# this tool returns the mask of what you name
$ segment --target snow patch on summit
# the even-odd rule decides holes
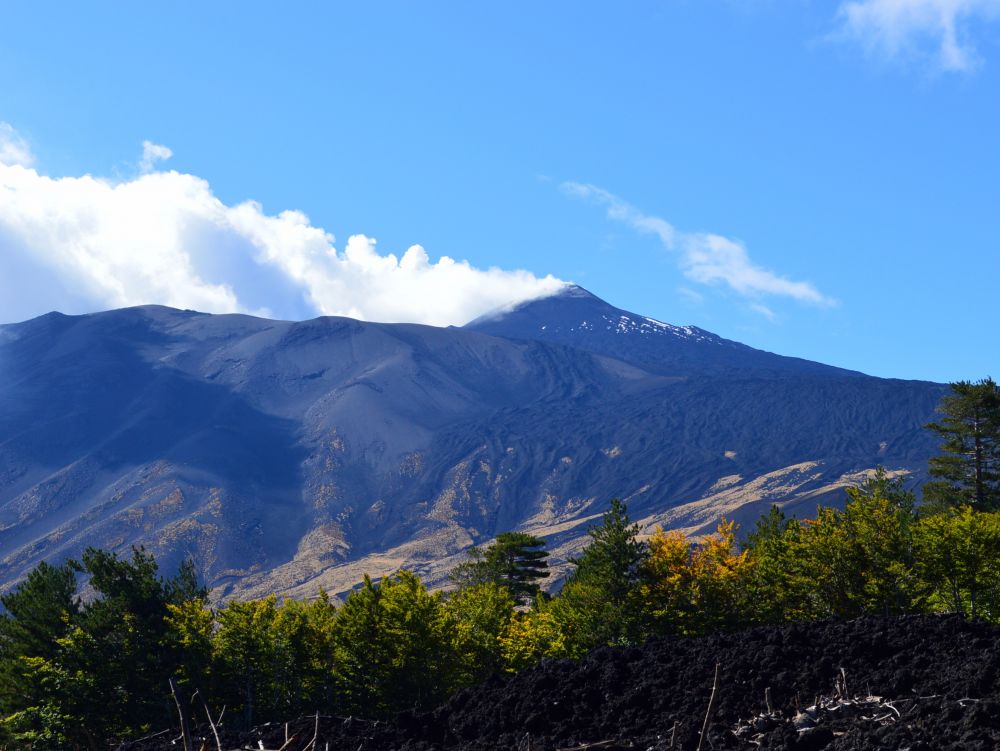
[[[569,331],[585,331],[592,332],[599,328],[619,334],[660,335],[669,335],[691,341],[704,342],[718,341],[716,337],[710,335],[693,326],[677,326],[647,317],[636,317],[626,314],[622,314],[616,317],[602,314],[600,321],[583,320],[576,327],[571,327]],[[540,330],[545,330],[547,326],[542,326]]]

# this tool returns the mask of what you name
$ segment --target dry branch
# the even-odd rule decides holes
[[[716,662],[715,671],[712,690],[708,707],[700,735],[697,747],[697,751],[702,751],[702,747],[710,724],[711,717],[715,702],[717,693],[720,663]]]
[[[184,751],[194,751],[191,735],[189,720],[186,708],[181,701],[177,691],[176,683],[171,676],[168,681],[179,715]]]

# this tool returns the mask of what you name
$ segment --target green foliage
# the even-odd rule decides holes
[[[931,590],[930,602],[933,610],[956,613],[973,618],[980,618],[1000,623],[1000,512],[984,513],[966,505],[943,513],[924,517],[917,524],[915,530],[916,569],[920,578]]]
[[[0,649],[5,654],[10,653],[49,657],[54,650],[53,641],[67,630],[69,621],[78,611],[78,603],[75,597],[77,567],[71,563],[57,567],[41,562],[19,585],[10,592],[0,597],[4,612],[0,614]]]
[[[277,626],[282,645],[282,652],[286,655],[283,679],[287,682],[285,707],[282,717],[295,716],[333,705],[335,697],[335,685],[331,659],[334,648],[333,636],[336,622],[336,610],[326,592],[321,590],[318,597],[307,603],[295,600],[286,600],[279,613]]]
[[[176,655],[168,648],[168,605],[181,603],[184,597],[207,595],[196,585],[190,567],[183,567],[174,578],[166,580],[160,576],[156,560],[142,549],[134,548],[131,560],[125,560],[112,553],[90,548],[82,556],[83,570],[96,597],[83,606],[79,618],[80,629],[87,637],[88,648],[65,656],[68,663],[79,665],[79,670],[102,677],[97,694],[86,699],[103,709],[85,721],[100,725],[100,737],[121,738],[132,736],[170,721],[169,690],[164,677],[177,673]]]
[[[167,581],[160,577],[153,557],[136,548],[130,561],[103,550],[87,549],[80,564],[71,562],[58,569],[41,563],[16,590],[2,599],[7,612],[0,626],[0,672],[7,687],[0,695],[0,714],[6,718],[2,723],[16,742],[29,747],[47,743],[54,747],[103,747],[107,741],[136,735],[170,721],[166,677],[178,671],[179,654],[169,648],[167,616],[168,606],[194,594],[204,597],[188,565]],[[81,607],[75,597],[77,571],[87,577],[94,596]]]
[[[787,518],[777,506],[772,506],[767,515],[761,517],[744,541],[744,548],[749,557],[746,584],[746,618],[753,623],[775,624],[791,620],[801,620],[811,616],[807,598],[813,583],[802,573],[803,563],[800,556],[802,527],[797,520]]]
[[[319,597],[307,603],[289,599],[280,605],[274,596],[254,601],[230,601],[215,616],[216,628],[213,634],[209,631],[212,658],[213,694],[217,705],[223,704],[242,717],[243,727],[249,727],[260,722],[281,720],[315,711],[319,706],[330,706],[334,700],[334,679],[329,658],[334,648],[335,609],[324,591]],[[204,614],[194,617],[194,638],[199,645],[203,644]]]
[[[21,658],[32,678],[31,691],[25,693],[26,704],[22,709],[7,716],[4,721],[20,748],[53,750],[72,748],[100,749],[105,747],[104,739],[112,737],[119,729],[114,715],[108,712],[108,704],[121,698],[121,691],[102,693],[101,673],[96,673],[88,656],[102,646],[80,627],[76,626],[53,642],[53,654],[49,657],[25,657]]]
[[[0,705],[6,714],[26,709],[34,696],[40,694],[39,677],[29,665],[31,659],[52,660],[58,653],[57,640],[65,636],[78,612],[78,603],[75,597],[76,587],[76,567],[71,563],[57,567],[41,562],[14,590],[0,597],[0,604],[5,612],[0,613]]]
[[[532,600],[540,590],[538,582],[548,576],[546,557],[550,554],[544,550],[545,541],[523,532],[505,532],[498,535],[495,541],[484,550],[476,547],[471,548],[468,553],[470,560],[457,566],[451,573],[451,579],[462,588],[487,583],[492,583],[506,587],[516,600],[523,604]]]
[[[598,646],[635,644],[641,640],[644,627],[643,610],[639,588],[642,565],[647,555],[647,546],[638,539],[639,526],[630,522],[625,503],[613,498],[610,510],[603,515],[602,523],[587,531],[592,541],[572,563],[576,567],[564,586],[561,595],[553,604],[553,613],[564,631],[569,652],[574,655],[580,655]]]
[[[211,672],[213,648],[213,633],[215,625],[215,614],[207,605],[204,597],[198,597],[178,603],[167,603],[167,613],[164,617],[166,632],[164,639],[164,647],[171,656],[171,662],[177,666],[176,678],[179,686],[189,693],[208,688],[207,682]]]
[[[469,685],[481,681],[503,670],[505,663],[500,640],[506,633],[514,614],[515,602],[509,590],[504,586],[495,582],[488,581],[460,589],[448,598],[445,607],[454,641],[453,645],[458,673],[457,680],[458,684]]]
[[[815,518],[797,522],[787,522],[776,509],[763,519],[745,543],[750,559],[750,595],[747,600],[763,622],[831,617],[850,618],[865,614],[892,615],[918,611],[921,607],[921,585],[915,577],[912,530],[915,519],[913,494],[904,488],[901,479],[891,477],[880,467],[859,486],[847,489],[848,500],[843,511],[821,506]]]
[[[885,615],[894,615],[914,612],[920,609],[921,587],[914,574],[913,533],[915,496],[903,486],[902,477],[890,478],[884,468],[880,467],[858,487],[849,487],[847,491],[848,499],[843,516],[847,536],[853,544],[852,554],[861,573],[861,590],[853,595],[861,612]]]
[[[243,602],[231,601],[217,612],[218,630],[213,641],[213,654],[220,687],[220,697],[227,707],[242,714],[244,727],[252,726],[256,717],[266,713],[281,701],[276,694],[275,670],[281,670],[278,666],[279,649],[276,625],[278,614],[276,597],[272,596],[261,600]]]
[[[1000,389],[990,377],[976,382],[961,381],[951,384],[951,393],[944,397],[938,409],[942,416],[940,421],[926,426],[941,437],[943,455],[930,459],[929,472],[937,480],[924,485],[924,500],[931,506],[943,508],[968,504],[978,511],[1000,510]]]
[[[333,653],[340,699],[346,712],[381,717],[406,709],[424,709],[432,707],[447,695],[454,681],[455,667],[451,648],[454,638],[439,595],[429,594],[416,575],[402,570],[397,575],[375,583],[366,575],[361,588],[351,593],[337,615],[333,637]]]
[[[536,664],[541,660],[547,658],[561,658],[570,656],[564,630],[552,610],[552,601],[539,600],[531,611],[515,613],[505,632],[498,638],[505,671],[516,672]]]

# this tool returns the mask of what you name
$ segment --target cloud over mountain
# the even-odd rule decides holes
[[[31,149],[12,127],[2,123],[0,141],[0,321],[20,320],[55,308],[69,312],[155,303],[210,312],[251,312],[298,319],[315,315],[343,315],[375,321],[412,321],[438,325],[461,324],[489,310],[556,292],[564,283],[551,276],[540,278],[527,271],[479,268],[445,256],[433,261],[419,244],[399,255],[379,252],[374,238],[354,234],[339,251],[332,235],[297,210],[268,214],[253,200],[230,207],[219,199],[206,179],[175,171],[157,171],[157,164],[173,156],[168,147],[145,141],[139,175],[118,181],[89,175],[51,177],[32,167]]]
[[[758,265],[751,260],[745,246],[740,242],[714,233],[681,231],[662,218],[645,214],[618,196],[594,185],[566,181],[561,187],[569,195],[591,201],[605,208],[608,218],[622,223],[639,233],[656,236],[666,249],[676,254],[679,267],[688,279],[706,285],[722,285],[745,297],[754,298],[765,296],[785,297],[801,302],[824,306],[835,305],[836,301],[822,293],[809,282],[792,280]],[[753,309],[771,319],[774,313],[757,302]]]

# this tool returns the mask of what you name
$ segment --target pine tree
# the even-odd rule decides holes
[[[451,578],[462,588],[487,583],[493,583],[506,587],[517,602],[524,604],[531,601],[540,590],[538,581],[549,576],[546,559],[550,554],[544,550],[545,540],[522,532],[505,532],[498,535],[494,543],[485,549],[473,548],[468,552],[470,560],[457,566],[451,574]]]
[[[631,523],[625,503],[612,498],[610,510],[604,514],[601,524],[587,531],[592,540],[579,557],[570,561],[576,568],[565,585],[559,598],[553,601],[554,614],[566,633],[571,651],[579,655],[600,645],[625,645],[638,643],[644,634],[643,609],[639,587],[643,565],[648,553],[648,547],[638,539],[639,525]]]
[[[71,630],[79,612],[79,604],[76,597],[76,576],[78,568],[73,561],[58,567],[42,562],[12,591],[0,597],[0,713],[0,748],[4,747],[4,729],[12,731],[17,739],[30,741],[39,749],[65,741],[65,737],[56,732],[48,732],[44,725],[55,723],[39,707],[42,703],[40,698],[47,690],[46,678],[38,669],[38,665],[54,660],[60,653],[59,641]]]
[[[1000,510],[1000,389],[990,377],[974,383],[962,381],[951,384],[951,393],[944,396],[938,410],[942,415],[940,421],[925,426],[943,437],[941,447],[943,454],[930,460],[929,474],[938,479],[924,485],[924,500],[933,507],[946,508],[968,504],[978,511]]]

